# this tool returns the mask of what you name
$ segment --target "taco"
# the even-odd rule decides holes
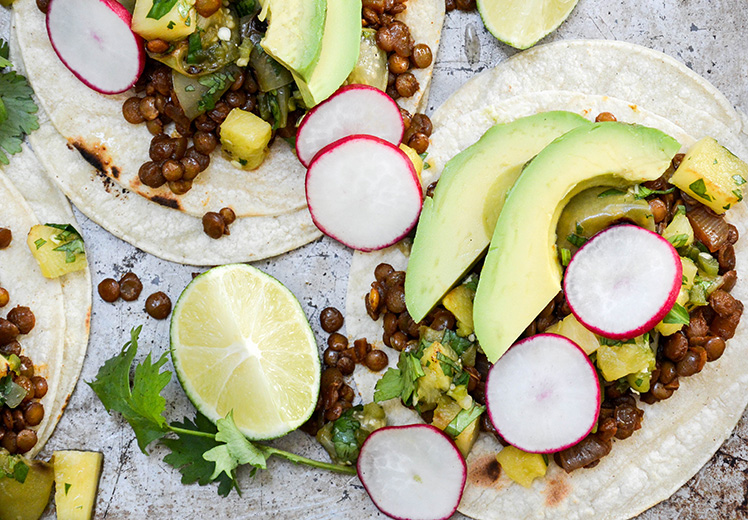
[[[27,233],[45,223],[52,223],[61,227],[78,225],[65,198],[44,175],[32,152],[24,146],[24,151],[16,155],[0,175],[0,184],[3,194],[2,226],[11,230],[13,237],[9,246],[0,252],[3,257],[0,267],[0,285],[8,291],[10,300],[4,309],[8,315],[17,307],[34,316],[34,326],[25,333],[20,326],[16,340],[2,341],[0,365],[6,359],[14,373],[3,373],[3,405],[9,409],[21,406],[25,415],[31,414],[32,420],[25,428],[34,432],[23,434],[35,442],[2,444],[6,449],[32,457],[40,451],[52,434],[75,387],[87,349],[91,301],[90,273],[87,267],[55,278],[47,278],[27,243]],[[13,391],[19,385],[28,391],[24,379],[32,383],[35,395],[18,404]],[[84,253],[77,252],[73,254],[78,263],[84,262]],[[66,233],[65,229],[50,228],[52,234]],[[43,419],[37,424],[33,415],[42,413]],[[45,245],[38,241],[37,252]],[[68,255],[61,251],[54,255]],[[10,431],[3,435],[11,437]]]
[[[266,158],[253,171],[245,171],[235,155],[232,160],[221,151],[215,133],[216,122],[205,115],[206,105],[198,95],[187,100],[174,94],[178,89],[164,88],[163,81],[173,85],[171,69],[155,60],[170,64],[176,81],[198,82],[197,88],[190,83],[184,90],[199,91],[213,72],[193,77],[177,74],[176,69],[186,73],[183,61],[174,57],[187,40],[172,44],[169,52],[154,53],[136,90],[117,95],[102,95],[84,86],[60,61],[49,42],[44,25],[44,16],[33,2],[24,0],[14,5],[13,52],[25,62],[25,72],[47,116],[41,115],[42,128],[32,141],[36,154],[66,194],[90,217],[118,236],[160,257],[185,263],[209,264],[262,259],[294,248],[320,237],[305,208],[304,169],[293,152],[293,137],[298,119],[304,115],[303,105],[320,101],[305,101],[290,73],[265,54],[250,57],[250,67],[256,73],[247,75],[231,62],[220,73],[248,78],[237,92],[228,90],[223,98],[210,100],[221,109],[231,110],[224,98],[233,94],[232,104],[245,99],[244,108],[270,121],[277,127]],[[148,153],[153,136],[145,124],[130,124],[122,117],[126,100],[143,96],[141,88],[159,98],[154,85],[178,98],[169,103],[172,118],[162,113],[157,119],[178,121],[177,129],[168,126],[151,131],[175,134],[180,130],[191,138],[199,126],[198,140],[205,142],[187,149],[188,156],[200,148],[205,152],[199,159],[207,169],[192,180],[176,184],[148,181],[141,166],[154,163]],[[444,13],[444,3],[436,0],[409,0],[406,9],[395,16],[409,27],[413,42],[426,44],[436,54]],[[355,81],[372,83],[384,89],[387,75],[386,55],[376,46],[373,28],[362,31],[360,61],[354,70]],[[237,220],[230,226],[230,234],[215,243],[200,236],[203,215],[230,207]],[[425,105],[434,62],[412,71],[418,86],[411,96],[401,98],[401,105],[412,112]],[[240,18],[249,50],[253,48],[252,39],[266,26],[254,20],[263,13],[254,11]],[[233,8],[220,10],[214,15],[237,17]],[[242,54],[237,34],[232,52]],[[218,150],[211,154],[206,149],[217,145]],[[52,139],[55,130],[64,140]],[[199,104],[201,109],[180,104]],[[209,27],[199,34],[211,34]],[[214,22],[198,17],[206,24]],[[262,50],[256,44],[254,54]]]
[[[605,456],[580,457],[581,451],[565,453],[556,464],[551,454],[542,478],[528,480],[525,488],[507,476],[512,472],[496,461],[503,447],[492,433],[469,431],[470,440],[455,438],[459,448],[475,442],[467,456],[468,478],[459,511],[473,518],[630,518],[672,495],[711,457],[734,428],[747,403],[748,366],[744,349],[745,322],[727,332],[727,348],[700,372],[688,377],[681,375],[679,390],[641,388],[641,392],[623,391],[614,405],[603,403],[607,416],[623,405],[633,417],[643,410],[643,417],[633,420],[630,428],[604,449]],[[602,113],[613,114],[619,121],[657,128],[678,140],[684,153],[693,148],[698,138],[711,135],[740,157],[745,158],[747,150],[741,117],[711,85],[668,57],[633,45],[598,41],[550,44],[516,56],[493,70],[482,73],[459,90],[433,115],[434,127],[425,186],[438,178],[451,158],[477,141],[491,126],[554,110],[570,111],[591,120]],[[374,273],[379,263],[386,263],[396,270],[406,270],[410,254],[409,241],[377,253],[356,253],[352,262],[347,299],[347,334],[352,338],[382,339],[382,319],[365,306],[363,296],[377,289]],[[741,270],[748,260],[744,238],[733,245],[737,275],[730,297],[744,302],[748,292]],[[424,418],[397,399],[382,402],[391,423],[421,422]],[[373,398],[381,375],[359,367],[353,375],[365,401]],[[739,203],[728,210],[726,219],[741,236],[746,232],[747,209]],[[629,75],[598,75],[599,64],[619,63]],[[652,86],[646,77],[669,77],[668,85],[678,84],[677,94]],[[430,341],[465,341],[456,333],[440,335],[422,329],[415,334],[431,334]],[[450,320],[452,329],[462,319],[458,307],[448,304],[452,317],[430,315],[428,319]],[[397,368],[399,353],[378,341],[373,342],[388,354],[390,368]],[[657,371],[669,358],[662,352],[669,336],[663,334],[657,360]],[[688,332],[689,340],[704,316],[696,310]],[[448,408],[436,406],[430,421],[443,420]],[[475,290],[476,275],[463,280],[464,293]],[[709,213],[691,199],[688,204],[688,212]],[[556,69],[557,74],[535,74],[546,65]],[[583,468],[572,468],[568,464],[575,454]],[[639,191],[651,200],[668,195]],[[647,184],[653,190],[667,191],[671,186]],[[529,325],[536,331],[539,322],[533,318],[519,329]],[[739,320],[741,305],[736,305],[734,320]],[[401,342],[385,332],[386,342]],[[476,370],[482,362],[474,361]]]

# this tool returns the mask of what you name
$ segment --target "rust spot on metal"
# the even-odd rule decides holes
[[[484,488],[494,487],[499,479],[501,473],[501,469],[499,464],[494,455],[485,455],[472,462],[469,467],[468,472],[468,481],[473,485]]]
[[[568,481],[569,477],[564,473],[559,473],[553,477],[548,479],[545,490],[546,497],[545,504],[548,507],[553,507],[557,506],[564,501],[571,491],[571,487]]]
[[[157,203],[163,206],[169,207],[175,209],[180,209],[180,203],[176,200],[161,196],[162,195],[154,195],[149,197],[152,201]]]

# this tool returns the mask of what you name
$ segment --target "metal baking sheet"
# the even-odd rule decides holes
[[[120,417],[108,415],[85,382],[93,379],[102,362],[118,352],[132,327],[142,324],[141,351],[159,355],[168,349],[168,321],[155,321],[144,312],[145,296],[161,289],[175,301],[194,273],[204,269],[170,263],[147,254],[117,239],[77,212],[87,244],[94,286],[105,277],[117,277],[131,269],[143,280],[143,294],[138,301],[109,304],[94,295],[90,344],[80,381],[56,432],[41,455],[48,456],[57,448],[103,451],[104,465],[95,513],[95,519],[205,519],[209,518],[268,519],[384,518],[369,500],[357,479],[299,467],[283,461],[271,460],[268,469],[251,479],[246,471],[239,471],[243,495],[220,499],[214,486],[181,485],[179,473],[162,461],[166,450],[156,447],[148,458],[139,451],[131,429]],[[616,39],[644,45],[675,57],[712,82],[742,111],[748,110],[748,14],[741,0],[665,0],[654,2],[627,0],[581,0],[568,20],[544,42],[566,39]],[[736,430],[705,467],[670,499],[639,516],[641,520],[687,519],[724,520],[748,517],[748,415],[744,415]],[[287,285],[300,300],[322,345],[326,337],[319,328],[319,311],[330,304],[343,309],[351,251],[325,237],[294,252],[255,264]],[[432,86],[429,113],[473,75],[500,62],[517,51],[499,43],[485,31],[477,12],[465,13],[455,11],[447,15]],[[307,435],[297,432],[273,443],[314,458],[325,458],[323,450]],[[166,387],[168,418],[179,419],[194,412],[175,379]],[[9,12],[2,10],[2,33],[7,37]],[[55,518],[51,506],[43,518]]]

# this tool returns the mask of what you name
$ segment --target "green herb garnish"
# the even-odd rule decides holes
[[[218,493],[225,497],[233,489],[239,490],[236,478],[236,468],[241,465],[250,465],[253,473],[258,469],[265,469],[267,459],[274,455],[299,463],[346,474],[355,474],[354,468],[316,461],[266,445],[252,443],[240,433],[234,422],[232,411],[213,425],[199,413],[194,420],[186,418],[181,422],[168,423],[164,416],[166,402],[161,393],[171,379],[172,372],[161,369],[167,360],[167,354],[162,355],[154,364],[150,353],[142,362],[135,364],[132,382],[130,374],[138,347],[138,337],[142,327],[131,330],[131,338],[118,355],[108,360],[100,369],[94,381],[88,383],[108,412],[119,412],[134,430],[139,448],[145,453],[152,442],[159,441],[172,451],[163,460],[182,472],[182,482],[204,485],[213,482],[219,482]]]
[[[615,188],[611,188],[600,193],[597,197],[600,198],[604,198],[610,196],[617,195],[621,195],[625,193],[625,192],[619,189]]]
[[[704,179],[698,179],[689,185],[689,189],[695,194],[707,201],[711,201],[712,197],[707,194],[707,190]]]
[[[687,325],[690,323],[690,319],[688,311],[681,305],[676,302],[673,307],[663,319],[663,323],[668,324],[682,324]]]
[[[446,434],[453,438],[457,437],[467,427],[481,415],[486,410],[485,406],[480,405],[473,403],[473,406],[467,410],[461,410],[447,426],[444,430]]]
[[[740,186],[746,183],[746,181],[741,175],[737,174],[732,176],[733,180],[734,180],[736,185],[739,186]]]
[[[158,20],[160,19],[172,10],[179,0],[153,0],[152,6],[145,18],[149,18]]]
[[[0,103],[2,107],[0,114],[0,163],[8,165],[9,160],[6,154],[12,155],[21,152],[23,136],[39,128],[38,120],[36,116],[38,109],[32,98],[33,91],[24,76],[20,75],[13,71],[0,73]],[[0,68],[10,67],[9,54],[9,46],[5,40],[0,39]]]

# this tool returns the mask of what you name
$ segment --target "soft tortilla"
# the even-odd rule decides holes
[[[668,401],[646,407],[643,428],[628,440],[616,441],[613,451],[593,469],[577,471],[569,475],[552,463],[545,478],[536,480],[530,490],[519,486],[503,475],[497,477],[495,456],[502,447],[491,435],[482,434],[468,457],[468,482],[458,511],[481,520],[512,518],[595,519],[601,520],[630,518],[668,497],[689,479],[713,455],[735,426],[748,402],[748,346],[745,342],[748,325],[743,321],[720,360],[709,364],[702,373],[683,380],[680,389]],[[438,155],[442,146],[455,146],[458,151],[476,140],[494,123],[510,120],[513,110],[516,117],[553,109],[572,110],[591,118],[601,111],[611,111],[621,120],[654,126],[671,134],[685,145],[693,142],[686,132],[671,122],[630,103],[612,98],[568,92],[546,92],[512,97],[451,117],[440,109],[434,119],[441,122],[435,130],[430,153]],[[391,366],[397,361],[397,352],[381,345],[381,323],[374,323],[366,314],[362,299],[373,279],[373,269],[384,260],[400,270],[407,264],[407,249],[396,246],[380,252],[353,255],[347,298],[347,327],[352,338],[366,337],[387,351]],[[381,376],[358,366],[354,377],[365,402],[371,399],[375,382]],[[418,420],[414,413],[394,400],[385,404],[394,424]],[[711,134],[720,133],[719,139],[729,139],[738,155],[746,153],[738,137],[724,130],[725,125],[715,120]],[[741,204],[730,212],[730,218],[744,237],[747,230],[748,209]],[[744,238],[736,247],[738,273],[748,264],[748,242]],[[748,283],[742,277],[732,292],[741,301],[748,297]]]
[[[11,229],[14,236],[10,246],[0,251],[0,285],[8,290],[11,300],[3,310],[5,314],[17,305],[29,307],[35,315],[36,325],[28,334],[19,336],[18,340],[21,345],[23,354],[32,359],[36,369],[36,374],[46,378],[48,386],[47,394],[40,400],[45,410],[45,417],[37,430],[38,442],[29,455],[32,456],[41,449],[47,437],[46,432],[56,421],[56,415],[50,412],[56,408],[61,382],[65,343],[66,310],[64,306],[61,282],[57,279],[45,279],[26,243],[26,236],[31,227],[39,223],[32,209],[5,174],[0,173],[0,198],[2,202],[0,213],[1,226]]]
[[[89,333],[92,288],[90,271],[87,266],[85,270],[67,274],[60,278],[65,315],[64,344],[60,365],[61,373],[55,399],[50,408],[45,409],[46,420],[43,426],[38,432],[38,443],[29,455],[33,456],[40,451],[53,432],[75,388],[83,363],[87,349]],[[23,152],[12,157],[10,165],[4,168],[3,172],[15,185],[41,223],[70,223],[81,231],[68,202],[64,196],[54,185],[45,174],[41,165],[28,147],[23,144]]]
[[[188,193],[178,197],[165,186],[154,190],[141,184],[138,177],[139,166],[148,160],[148,145],[152,137],[143,125],[131,125],[122,118],[122,104],[131,94],[127,93],[110,96],[101,95],[83,85],[62,63],[52,49],[44,24],[44,17],[33,0],[19,0],[14,5],[14,29],[26,67],[26,75],[55,127],[71,144],[96,158],[107,177],[113,182],[154,202],[196,217],[227,206],[232,208],[237,216],[276,216],[302,210],[306,207],[304,183],[305,171],[286,142],[281,139],[276,139],[267,158],[259,169],[249,172],[238,169],[218,153],[212,154],[210,168],[199,175]],[[444,2],[440,0],[409,0],[407,9],[401,16],[410,25],[415,41],[429,44],[435,57],[444,16]],[[412,112],[418,107],[430,83],[433,65],[414,72],[422,87],[417,94],[401,103]]]

